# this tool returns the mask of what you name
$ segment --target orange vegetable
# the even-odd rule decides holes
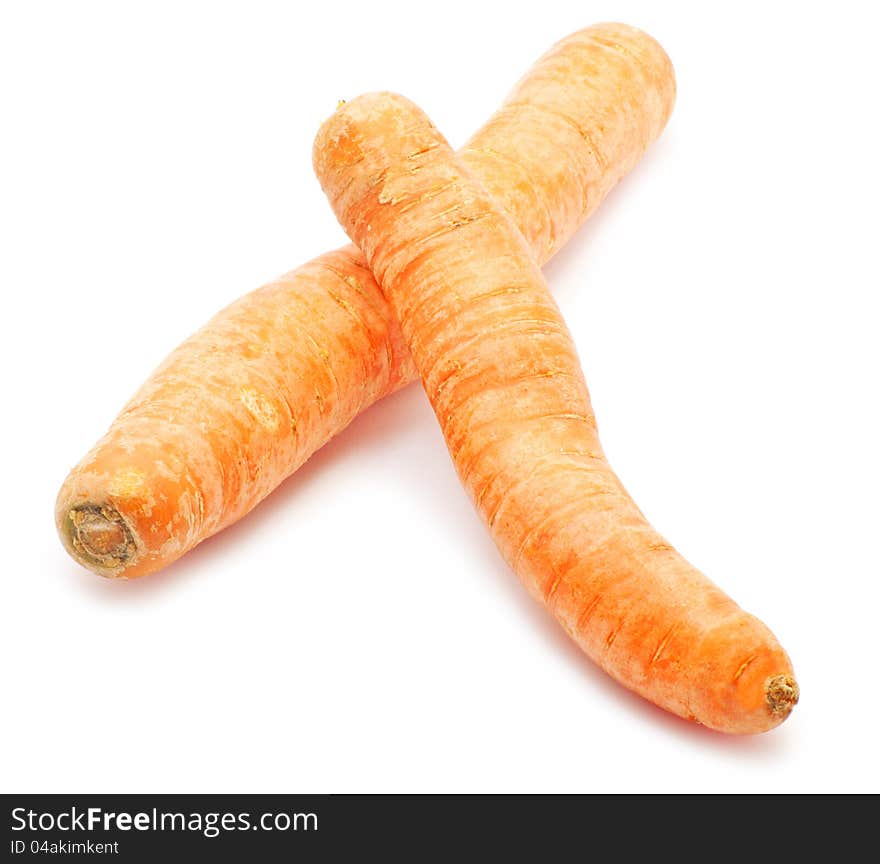
[[[106,434],[68,476],[57,498],[56,522],[65,547],[78,562],[104,576],[139,577],[167,565],[205,539],[243,516],[367,406],[416,377],[398,328],[363,258],[353,246],[326,254],[237,301],[176,349],[132,398]],[[575,33],[553,47],[517,85],[503,106],[461,151],[462,158],[515,220],[540,262],[554,255],[664,128],[674,97],[674,77],[668,58],[653,38],[625,25],[603,24]]]
[[[767,626],[743,610],[675,551],[647,522],[607,463],[601,448],[589,396],[573,343],[527,243],[510,219],[417,107],[398,95],[373,93],[341,106],[319,131],[314,148],[314,168],[342,226],[363,251],[395,315],[440,424],[459,476],[504,557],[535,597],[542,601],[581,648],[616,680],[671,712],[728,733],[754,733],[773,728],[788,716],[799,694],[788,658]]]

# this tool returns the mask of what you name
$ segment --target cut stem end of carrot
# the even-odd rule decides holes
[[[765,689],[766,702],[772,715],[782,720],[788,716],[799,699],[799,688],[797,683],[791,675],[784,674],[774,676],[768,679]]]
[[[75,507],[68,512],[64,527],[73,551],[83,565],[111,578],[122,569],[133,562],[137,555],[137,547],[131,530],[117,510],[113,506],[88,504]]]

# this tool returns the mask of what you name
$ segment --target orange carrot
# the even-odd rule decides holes
[[[352,246],[326,254],[235,302],[175,350],[133,397],[106,434],[68,476],[57,498],[56,522],[67,551],[83,565],[104,576],[136,578],[167,565],[206,538],[239,519],[366,407],[416,377],[398,328],[361,254]],[[675,80],[668,58],[653,38],[625,25],[603,24],[575,33],[555,45],[519,82],[503,106],[462,150],[462,158],[510,213],[541,263],[557,251],[662,131],[672,106]]]
[[[600,446],[588,392],[569,333],[528,246],[514,224],[416,106],[394,94],[370,94],[343,105],[320,130],[314,148],[314,168],[342,226],[363,251],[393,311],[439,421],[457,472],[504,557],[536,598],[542,601],[585,652],[619,682],[671,712],[728,733],[756,733],[777,726],[790,712],[799,695],[788,657],[766,626],[743,610],[675,551],[647,522],[607,463]]]

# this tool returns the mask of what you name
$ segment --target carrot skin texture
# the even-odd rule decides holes
[[[65,548],[79,563],[106,577],[136,578],[158,570],[243,516],[369,405],[417,377],[398,326],[360,252],[351,245],[319,257],[232,304],[170,354],[124,408],[107,433],[69,474],[56,501],[56,523]],[[666,53],[651,37],[623,24],[602,24],[574,33],[549,50],[518,83],[502,107],[460,152],[464,161],[513,217],[540,262],[555,254],[663,129],[675,98],[674,74]]]
[[[417,107],[399,95],[383,93],[363,96],[342,106],[319,130],[313,153],[316,173],[342,226],[363,251],[398,321],[440,425],[460,478],[505,559],[529,589],[594,661],[619,682],[669,711],[726,733],[757,733],[773,728],[786,718],[798,696],[790,661],[772,633],[678,554],[646,520],[611,469],[602,452],[587,389],[572,340],[529,247],[515,225]]]

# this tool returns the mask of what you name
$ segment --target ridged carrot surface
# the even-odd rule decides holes
[[[322,256],[237,301],[176,349],[132,398],[106,434],[68,476],[57,498],[56,523],[67,550],[80,563],[103,576],[139,577],[167,565],[206,538],[242,517],[366,407],[416,377],[398,328],[361,254],[352,246]],[[650,36],[624,25],[603,24],[577,32],[552,47],[516,86],[503,106],[465,146],[460,156],[514,219],[540,263],[548,259],[596,208],[613,185],[631,169],[665,125],[674,100],[674,73],[665,52]]]
[[[671,712],[728,733],[756,733],[774,727],[787,717],[799,695],[789,659],[767,626],[741,609],[651,527],[608,465],[601,448],[588,392],[570,335],[527,243],[510,219],[417,107],[394,94],[369,94],[341,107],[319,131],[314,150],[315,170],[341,224],[364,253],[394,313],[441,426],[457,472],[508,564],[586,653],[619,682]]]

